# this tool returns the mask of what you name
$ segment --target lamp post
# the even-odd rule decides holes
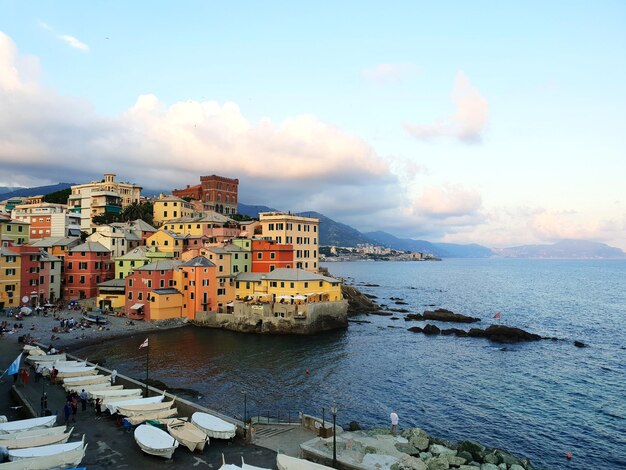
[[[337,407],[336,402],[333,402],[331,409],[331,413],[333,417],[333,466],[335,469],[337,465],[336,450],[336,421]]]
[[[244,438],[247,437],[247,393],[244,389],[240,392],[243,394],[244,398],[244,416],[243,420],[244,424]]]

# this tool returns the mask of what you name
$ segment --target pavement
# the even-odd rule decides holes
[[[207,468],[218,469],[222,464],[222,457],[227,463],[241,465],[242,456],[249,465],[272,469],[276,469],[276,451],[254,444],[248,444],[239,438],[229,441],[213,439],[202,453],[197,452],[193,453],[181,445],[170,460],[148,455],[142,452],[136,443],[132,432],[128,432],[110,416],[96,417],[93,407],[88,406],[86,411],[82,411],[79,404],[76,423],[69,423],[74,429],[70,442],[80,440],[83,434],[88,445],[85,457],[80,465],[91,470],[129,468]],[[11,393],[11,388],[27,402],[36,414],[41,414],[40,400],[44,389],[48,397],[48,409],[59,417],[57,424],[63,424],[62,412],[65,401],[65,392],[61,385],[52,385],[46,380],[42,380],[38,383],[34,381],[34,372],[26,385],[19,383],[14,386],[12,377],[5,376],[0,383],[0,415],[6,415],[10,420],[30,418],[28,411],[29,405],[19,407]],[[6,368],[20,352],[21,344],[0,340],[1,369]]]

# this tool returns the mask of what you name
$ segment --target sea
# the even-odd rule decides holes
[[[407,331],[410,326],[423,326],[425,322],[406,322],[404,312],[385,317],[363,314],[352,318],[369,323],[350,323],[349,329],[308,336],[264,336],[192,327],[150,334],[149,376],[173,387],[192,389],[184,397],[231,416],[256,415],[294,419],[300,411],[329,419],[333,402],[337,407],[337,423],[346,427],[352,420],[367,428],[389,426],[389,413],[395,409],[400,417],[400,427],[419,427],[435,436],[453,440],[469,439],[530,458],[536,468],[597,470],[626,469],[626,260],[602,260],[445,259],[439,262],[338,262],[325,264],[332,274],[375,298],[378,303],[419,313],[438,307],[481,318],[474,326],[484,328],[496,322],[558,339],[511,345],[495,344],[481,338],[462,338],[451,336],[428,336]],[[133,378],[146,378],[146,353],[138,348],[145,337],[130,337],[83,349],[80,354],[104,359],[107,366]],[[438,324],[442,327],[466,327],[458,324]],[[581,341],[588,346],[576,348],[573,341]]]

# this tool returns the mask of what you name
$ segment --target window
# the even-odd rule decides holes
[[[207,279],[203,279],[202,281],[202,285],[204,286],[208,286],[209,284],[209,280]]]
[[[271,273],[275,268],[275,266],[274,265],[270,265],[269,270]]]
[[[276,288],[277,286],[277,282],[275,281],[271,281],[270,283],[270,287],[272,287]]]
[[[319,287],[323,287],[323,281],[319,281]]]
[[[293,289],[295,288],[295,283],[291,282],[290,284],[290,288]]]
[[[69,275],[68,278],[68,283],[71,284],[74,282],[74,277],[71,275]]]
[[[87,262],[79,262],[79,270],[87,270]]]
[[[149,279],[147,282],[147,287],[150,288],[152,287],[152,280]]]
[[[6,269],[6,274],[7,276],[14,275],[16,274],[16,270],[14,269]]]
[[[236,288],[239,289],[240,287],[240,283],[238,280],[236,283]]]
[[[218,288],[217,290],[217,294],[218,296],[222,296],[226,294],[226,289],[224,288]]]
[[[219,267],[219,272],[223,272],[223,267],[221,264]]]
[[[79,283],[81,284],[85,284],[85,276],[80,276]]]
[[[162,279],[160,281],[160,288],[164,288],[165,286],[165,281],[166,280]]]
[[[246,289],[250,289],[250,282],[246,282]]]
[[[276,253],[272,252],[270,254],[270,259],[275,259],[275,254]]]
[[[190,299],[193,300],[194,298],[195,297],[194,292],[190,292]]]
[[[260,260],[264,257],[263,256],[262,252],[258,252],[257,255],[257,259]]]
[[[141,292],[139,292],[137,296],[137,300],[142,300],[143,298],[143,293]]]
[[[133,285],[133,280],[131,277],[129,280],[129,287],[132,287]]]
[[[133,298],[133,294],[131,290],[128,294],[128,300],[132,300]]]

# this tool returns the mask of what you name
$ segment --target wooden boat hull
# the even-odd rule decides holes
[[[110,390],[106,390],[94,391],[89,392],[90,398],[100,398],[106,401],[108,400],[109,402],[114,399],[118,401],[135,398],[140,398],[143,391],[140,389],[128,389]]]
[[[64,379],[64,386],[68,386],[76,388],[85,385],[93,385],[108,382],[110,383],[110,378],[107,376],[101,376],[95,375],[97,376],[90,376],[75,378],[68,378]]]
[[[16,438],[9,440],[0,440],[0,447],[5,447],[10,450],[13,449],[19,449],[49,445],[66,443],[70,437],[72,433],[66,433],[62,434],[37,436],[25,438]]]
[[[125,416],[129,416],[144,415],[150,413],[167,410],[173,406],[174,400],[167,402],[161,402],[145,404],[136,405],[132,405],[118,406],[118,411]]]
[[[60,353],[62,354],[46,355],[33,355],[28,357],[27,360],[31,362],[47,362],[54,363],[54,361],[61,360],[66,360],[67,357],[65,353]]]
[[[202,452],[209,441],[209,438],[206,433],[198,428],[190,422],[180,420],[180,421],[168,424],[167,429],[169,433],[192,452],[197,451]]]
[[[126,416],[124,419],[132,425],[138,425],[151,420],[158,420],[167,419],[177,414],[177,410],[175,407],[171,409],[163,410],[130,416]],[[118,407],[118,412],[122,415],[124,415]]]
[[[87,443],[85,445],[64,453],[46,457],[35,457],[22,459],[0,464],[0,468],[3,470],[47,470],[53,468],[63,468],[76,467],[80,464],[84,457],[87,446]]]
[[[146,404],[160,403],[164,400],[164,395],[160,395],[162,396],[144,398],[127,400],[121,400],[109,402],[104,404],[111,414],[114,414],[117,410],[118,407],[126,407],[128,406]]]
[[[178,441],[165,432],[155,427],[148,425],[140,425],[135,429],[134,434],[135,439],[142,451],[148,454],[162,457],[170,460],[179,444]]]
[[[57,418],[54,414],[53,416],[49,416],[8,422],[0,424],[0,434],[5,434],[22,431],[26,431],[38,428],[46,428],[54,426]]]
[[[26,460],[39,457],[52,458],[57,455],[61,455],[67,452],[70,452],[82,448],[84,445],[84,434],[81,441],[63,444],[56,444],[37,447],[32,447],[24,449],[16,449],[8,451],[9,461]]]
[[[55,427],[42,428],[38,428],[22,431],[15,431],[4,434],[0,434],[0,447],[2,447],[1,441],[8,440],[16,438],[27,438],[39,436],[54,435],[62,434],[66,432],[66,426],[53,426]]]

